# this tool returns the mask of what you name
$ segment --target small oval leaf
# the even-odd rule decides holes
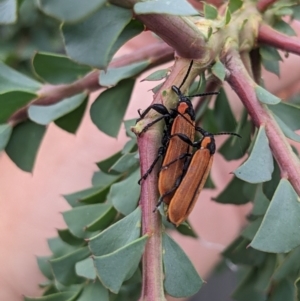
[[[235,175],[242,180],[251,183],[259,183],[268,181],[272,178],[272,174],[274,169],[273,158],[269,145],[268,139],[266,135],[264,127],[261,126],[258,133],[254,146],[248,159],[237,169],[234,172]]]
[[[116,294],[118,293],[124,281],[130,278],[138,267],[141,258],[144,251],[145,246],[148,239],[148,235],[144,235],[144,236],[119,249],[112,253],[106,255],[93,257],[94,262],[97,272],[98,277],[105,287],[109,289],[112,292]]]
[[[101,93],[91,106],[90,111],[91,118],[94,124],[103,132],[112,137],[117,137],[120,128],[123,121],[124,117],[131,95],[135,80],[131,79],[127,79],[122,81],[116,86]]]
[[[261,225],[251,244],[253,248],[266,252],[275,253],[285,253],[300,245],[300,238],[299,234],[300,222],[299,215],[300,217],[300,199],[287,179],[282,179],[277,188]]]
[[[167,293],[171,296],[178,298],[183,297],[187,297],[193,295],[199,291],[202,285],[203,281],[198,274],[190,260],[184,252],[174,240],[169,237],[166,233],[163,233],[163,244],[164,254],[163,259],[165,274],[164,286]]]
[[[257,85],[255,88],[256,95],[259,101],[266,104],[273,105],[280,103],[281,99],[272,94],[263,88]]]
[[[184,0],[174,0],[170,1],[166,0],[150,0],[142,2],[139,2],[134,5],[134,12],[137,14],[156,14],[154,13],[160,14],[183,15],[183,16],[192,15],[197,15],[199,14],[188,1]]]

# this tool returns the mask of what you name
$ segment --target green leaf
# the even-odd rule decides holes
[[[268,71],[273,73],[279,77],[280,76],[280,72],[279,63],[278,61],[270,61],[263,59],[262,58],[262,63],[265,69]]]
[[[47,239],[49,248],[53,254],[53,258],[56,258],[61,257],[74,251],[79,247],[72,246],[68,244],[63,241],[58,237],[56,237],[54,238]]]
[[[80,200],[94,196],[101,188],[102,187],[96,186],[98,187],[93,187],[83,190],[67,195],[64,195],[65,200],[66,199],[70,206],[75,207],[84,206],[87,204],[81,203],[80,204]]]
[[[231,13],[231,14],[233,13],[237,10],[241,8],[243,4],[243,1],[239,0],[230,0],[229,3],[229,5],[228,6]]]
[[[152,73],[145,78],[141,80],[141,82],[146,81],[158,81],[163,79],[166,78],[170,70],[169,69],[169,68],[165,69],[158,70]]]
[[[227,8],[225,14],[225,25],[229,24],[231,20],[231,13],[228,7]],[[224,77],[225,79],[225,76]]]
[[[1,0],[0,3],[0,13],[1,11],[0,18],[0,24],[11,24],[16,22],[17,18],[17,2],[14,0]]]
[[[0,152],[5,149],[6,146],[11,136],[11,134],[13,130],[12,126],[9,124],[0,124]]]
[[[136,135],[132,132],[131,128],[134,126],[135,126],[136,122],[136,118],[128,120],[123,121],[125,122],[124,123],[126,133],[126,137],[127,135],[128,137],[136,139]]]
[[[269,207],[265,215],[262,223],[256,235],[251,243],[251,246],[256,249],[272,253],[285,253],[300,245],[299,229],[300,225],[299,214],[300,216],[300,207],[299,198],[290,183],[286,179],[282,179],[273,197]]]
[[[255,197],[253,202],[254,204],[251,215],[260,216],[264,215],[270,203],[269,199],[266,196],[263,191],[262,186],[261,184],[257,186]]]
[[[97,163],[97,165],[101,171],[103,171],[104,173],[119,174],[111,170],[111,166],[121,157],[122,157],[122,153],[120,152],[119,152]]]
[[[204,188],[207,189],[215,189],[216,187],[211,177],[211,174],[209,174],[207,179],[204,185]]]
[[[209,109],[206,109],[204,116],[203,114],[202,123],[202,127],[209,131],[211,133],[217,133],[218,131],[218,126],[216,121],[214,117],[214,112],[213,110],[208,108]]]
[[[278,124],[285,136],[297,142],[300,142],[300,135],[297,134],[278,117],[274,114],[274,118]]]
[[[238,237],[235,241],[230,244],[222,254],[223,256],[231,261],[235,264],[239,264],[255,266],[260,265],[265,261],[266,257],[266,253],[256,250],[250,247],[249,246],[249,240],[242,237]]]
[[[274,105],[278,104],[281,101],[280,98],[277,97],[272,94],[263,88],[257,85],[255,88],[256,95],[259,101],[260,101],[265,104]]]
[[[75,22],[80,20],[86,17],[92,13],[97,10],[105,4],[106,4],[106,0],[90,0],[86,3],[79,0],[65,0],[62,2],[59,0],[40,0],[40,9],[46,14],[53,17],[63,22]]]
[[[292,9],[289,7],[280,7],[275,11],[274,15],[282,17],[283,16],[289,16],[293,15],[293,9]]]
[[[39,89],[41,88],[41,84],[22,74],[18,72],[6,65],[0,62],[0,93],[3,94],[9,92],[16,91],[16,90],[30,93],[34,93]]]
[[[284,102],[280,102],[279,104],[272,106],[268,106],[268,107],[272,112],[274,114],[280,118],[286,125],[294,131],[300,129],[300,122],[299,118],[300,110],[300,106]]]
[[[212,67],[211,69],[213,74],[222,81],[224,81],[225,77],[226,74],[224,65],[219,61],[217,61]]]
[[[163,83],[161,83],[157,85],[151,89],[154,94],[156,94],[163,85]]]
[[[171,296],[178,298],[183,297],[187,297],[193,295],[199,291],[202,285],[203,281],[198,274],[190,260],[184,252],[176,242],[170,237],[165,233],[163,233],[163,259],[165,275],[164,283],[165,291]]]
[[[82,238],[90,237],[91,233],[86,232],[86,227],[100,219],[107,214],[107,212],[111,210],[111,205],[107,204],[95,204],[91,205],[77,207],[63,213],[63,217],[71,233],[77,237]]]
[[[0,123],[5,123],[13,113],[25,106],[33,100],[36,96],[35,94],[21,91],[16,91],[12,92],[8,92],[3,94],[0,94]]]
[[[284,279],[284,280],[278,283],[274,288],[272,286],[272,295],[270,299],[268,300],[273,301],[280,301],[284,300],[289,301],[293,301],[297,299],[295,299],[296,293],[296,285],[289,279]]]
[[[92,185],[95,186],[100,187],[104,187],[102,188],[109,186],[116,181],[120,179],[121,175],[116,175],[104,173],[102,170],[101,170],[94,173],[92,179]]]
[[[88,279],[94,280],[96,277],[96,273],[95,268],[93,263],[93,259],[89,257],[81,261],[77,262],[75,266],[75,270],[77,275]]]
[[[30,119],[35,122],[42,125],[47,125],[53,121],[71,112],[80,106],[84,101],[86,97],[86,93],[81,93],[68,98],[66,98],[59,102],[55,104],[47,106],[33,105],[29,106],[28,113]]]
[[[95,231],[102,230],[106,228],[114,221],[117,214],[117,213],[114,207],[110,207],[107,211],[96,220],[87,225],[86,230],[89,231]]]
[[[254,268],[252,268],[246,276],[241,282],[235,290],[232,295],[233,300],[248,301],[254,301],[252,300],[259,301],[266,301],[266,293],[264,292],[258,291],[254,288],[257,283],[259,274],[259,270]]]
[[[45,277],[51,280],[53,279],[53,276],[51,268],[49,261],[51,258],[51,256],[46,256],[48,257],[37,257],[37,262],[40,270]]]
[[[176,228],[177,227],[173,226],[177,231],[183,235],[188,236],[195,238],[198,238],[198,236],[197,234],[190,224],[187,221],[181,224]]]
[[[277,61],[282,61],[282,59],[277,49],[273,47],[265,45],[261,45],[259,49],[259,52],[262,58],[267,61],[274,61],[279,62]]]
[[[236,176],[242,180],[251,183],[258,183],[265,182],[271,180],[274,168],[273,161],[273,157],[269,145],[268,139],[265,132],[265,127],[261,126],[258,133],[254,146],[251,153],[249,157],[239,168],[234,171],[235,176]]]
[[[56,125],[60,127],[62,129],[70,133],[76,133],[77,130],[79,126],[84,115],[85,111],[88,101],[88,97],[86,97],[84,101],[74,110],[57,119],[54,121]]]
[[[121,80],[129,78],[137,75],[141,72],[149,65],[150,61],[149,60],[145,60],[143,61],[142,61],[125,66],[117,68],[108,68],[107,72],[103,71],[100,71],[99,80],[99,84],[102,86],[110,87],[108,86],[114,86],[120,82]]]
[[[93,255],[98,256],[106,255],[115,251],[129,244],[135,240],[140,236],[141,226],[141,210],[139,206],[135,211],[130,214],[111,226],[89,240],[89,246]],[[115,238],[118,237],[118,239]]]
[[[112,137],[117,137],[129,102],[134,84],[134,80],[130,79],[127,79],[122,81],[116,86],[101,93],[91,106],[90,113],[93,122],[99,129],[101,131]]]
[[[274,161],[274,170],[271,181],[265,182],[263,184],[263,192],[269,200],[271,200],[279,183],[281,179],[281,171],[275,159]]]
[[[137,268],[141,258],[144,251],[145,246],[148,239],[148,235],[144,235],[142,238],[137,239],[112,253],[106,255],[93,257],[94,262],[97,272],[98,277],[105,287],[115,294],[119,292],[123,282],[131,277]]]
[[[10,139],[6,147],[6,152],[13,162],[21,169],[28,172],[31,172],[33,168],[35,160],[40,144],[45,133],[46,128],[43,126],[34,123],[30,121],[26,121],[26,122],[19,124],[14,128]],[[23,150],[20,152],[20,148]]]
[[[207,4],[208,3],[204,3],[204,12],[205,18],[213,20],[217,18],[218,16],[218,12],[215,6]]]
[[[233,114],[225,92],[223,88],[221,88],[215,102],[214,110],[216,122],[218,125],[220,131],[224,131],[231,132],[235,130],[237,122]]]
[[[113,184],[111,188],[110,192],[108,196],[108,201],[112,203],[116,210],[120,212],[124,215],[127,215],[133,211],[136,207],[139,199],[140,193],[140,186],[138,185],[138,181],[140,177],[140,170],[138,169],[128,177],[124,180],[120,182]]]
[[[260,267],[258,276],[257,277],[257,282],[255,286],[256,291],[261,291],[266,292],[270,289],[271,281],[271,277],[275,269],[277,262],[277,256],[274,254],[267,254],[266,258],[262,266]]]
[[[71,301],[76,300],[76,296],[79,294],[76,292],[59,292],[61,293],[57,293],[40,297],[33,298],[29,297],[24,297],[24,300],[27,301]]]
[[[104,187],[102,186],[98,186],[96,191],[92,190],[90,191],[92,192],[91,194],[80,199],[78,201],[86,204],[92,204],[103,203],[106,199],[107,194],[109,190],[110,185],[109,185]]]
[[[242,137],[241,139],[238,137],[234,136],[230,136],[223,144],[219,149],[218,152],[223,155],[226,160],[235,160],[243,157],[248,149],[251,142],[251,137],[252,123],[246,120],[246,121],[243,125],[240,121],[237,128],[235,131],[234,131]]]
[[[136,157],[138,158],[137,147],[137,143],[136,138],[133,138],[126,142],[121,152],[124,155],[126,155],[130,153],[134,152]]]
[[[289,36],[297,36],[297,35],[293,28],[287,23],[281,19],[279,20],[277,20],[273,26],[274,29],[285,34]]]
[[[261,224],[263,217],[259,217],[253,221],[242,231],[241,236],[249,240],[252,240],[257,232]]]
[[[300,253],[300,247],[297,247],[289,253],[279,265],[275,271],[272,277],[276,282],[281,281],[287,278],[291,275],[293,275],[297,274],[300,268],[300,263],[299,259]]]
[[[34,70],[40,78],[41,78],[46,82],[50,83],[54,85],[59,84],[64,84],[71,83],[81,78],[91,71],[90,67],[80,65],[75,62],[71,60],[67,56],[51,53],[38,52],[40,53],[36,53],[33,59],[33,63]]]
[[[82,239],[80,239],[73,235],[69,230],[70,229],[58,229],[57,231],[59,236],[61,239],[61,240],[70,245],[75,246],[79,246],[84,244],[84,240]]]
[[[243,204],[247,203],[252,200],[254,196],[255,190],[253,190],[254,185],[244,182],[238,178],[234,177],[224,190],[216,197],[218,198],[213,198],[216,202],[226,204]],[[253,197],[250,193],[250,195],[244,194],[244,190],[248,188],[252,191]]]
[[[76,284],[64,285],[60,283],[56,280],[55,279],[54,283],[56,291],[61,292],[77,292],[77,296],[79,294],[82,289],[83,285],[84,284],[78,283],[80,284]],[[75,300],[77,300],[76,298]]]
[[[76,275],[75,269],[75,265],[77,262],[82,260],[86,258],[90,255],[90,253],[87,247],[82,247],[84,248],[80,248],[73,252],[65,255],[61,257],[54,259],[52,259],[49,261],[51,265],[55,279],[60,283],[64,285],[69,285],[82,282],[82,278],[81,278]]]
[[[80,295],[80,297],[76,300],[79,301],[93,301],[93,300],[109,301],[109,293],[107,289],[98,281],[93,281],[95,282],[90,282],[86,285],[85,285],[83,290]]]
[[[115,52],[127,41],[136,35],[140,33],[142,29],[138,21],[132,21],[131,23],[132,14],[131,10],[111,5],[106,5],[83,21],[75,24],[65,24],[62,26],[62,30],[65,42],[65,46],[68,56],[80,63],[97,67],[103,69],[107,66]]]
[[[113,166],[111,166],[111,170],[115,171],[119,173],[122,173],[127,171],[131,168],[135,166],[135,165],[138,166],[139,160],[136,153],[128,153],[119,158],[118,161],[115,162]]]
[[[160,14],[181,15],[185,16],[190,15],[199,15],[198,11],[195,10],[191,4],[184,0],[174,0],[171,2],[167,0],[148,0],[143,2],[139,2],[134,5],[134,12],[137,14]]]
[[[297,5],[293,6],[293,18],[297,20],[300,20],[300,5]]]

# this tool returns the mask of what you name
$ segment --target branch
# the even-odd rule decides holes
[[[274,3],[278,0],[259,0],[256,6],[259,11],[263,13],[264,12]]]
[[[70,84],[54,85],[47,84],[42,86],[42,88],[37,92],[38,96],[32,102],[15,113],[9,118],[8,122],[14,126],[19,123],[22,122],[28,118],[28,107],[33,104],[40,105],[49,105],[57,103],[64,99],[85,91],[90,92],[100,89],[99,80],[99,70],[96,70],[89,73],[84,77]],[[173,49],[164,43],[158,42],[142,48],[141,48],[127,55],[122,56],[113,60],[110,64],[109,67],[115,68],[124,66],[147,59],[150,63],[147,69],[150,69],[165,62],[172,60],[174,56]]]
[[[242,101],[253,121],[256,127],[265,126],[266,132],[272,152],[281,170],[282,177],[288,178],[298,195],[300,195],[300,163],[286,139],[280,128],[274,119],[268,108],[257,100],[254,88],[256,85],[245,69],[239,56],[239,54],[236,50],[230,49],[227,53],[227,59],[225,62],[226,66],[230,72],[228,76],[227,81],[237,94]]]
[[[258,35],[257,40],[258,38],[258,42],[272,46],[282,50],[300,55],[300,42],[299,38],[295,37],[291,37],[277,31],[265,24],[262,24],[259,29]]]
[[[192,18],[186,17],[163,14],[143,14],[133,16],[145,25],[147,29],[155,33],[174,49],[175,49],[178,55],[185,58],[195,59],[202,58],[207,51],[205,38],[195,25]],[[111,0],[110,2],[118,6],[133,9],[133,5],[141,1],[137,0]]]

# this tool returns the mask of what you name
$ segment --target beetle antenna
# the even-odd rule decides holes
[[[189,67],[185,76],[181,84],[178,88],[180,90],[183,85],[185,82],[191,70],[193,64],[193,60],[191,60]]]
[[[216,135],[229,135],[236,136],[240,138],[242,138],[239,134],[231,132],[222,132],[214,134],[213,133],[214,137]]]

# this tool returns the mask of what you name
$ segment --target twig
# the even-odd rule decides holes
[[[235,91],[247,109],[256,127],[265,126],[266,132],[272,152],[281,170],[281,176],[289,179],[296,192],[300,195],[300,165],[299,161],[277,123],[272,116],[266,105],[264,105],[257,100],[254,89],[255,83],[249,75],[240,59],[238,51],[233,49],[229,49],[226,55],[230,57],[228,61],[227,68],[230,72],[227,78],[228,82]]]
[[[207,51],[205,47],[206,43],[205,38],[195,25],[191,18],[164,14],[143,14],[134,16],[136,19],[141,21],[146,27],[146,29],[150,30],[155,33],[174,49],[180,57],[198,59],[203,58],[205,52]],[[123,7],[133,9],[133,6],[140,0],[111,0],[110,3]]]
[[[258,42],[272,46],[282,50],[300,55],[300,42],[299,38],[295,37],[291,37],[277,31],[265,24],[262,24],[259,29],[257,38]]]
[[[99,70],[96,70],[89,73],[84,77],[70,84],[54,85],[45,84],[37,93],[38,97],[34,99],[31,103],[17,111],[9,118],[8,122],[14,126],[19,123],[27,119],[28,117],[27,111],[29,106],[33,104],[40,105],[49,105],[57,103],[64,99],[85,91],[90,92],[100,89],[99,80]],[[131,54],[122,56],[112,61],[109,67],[115,67],[115,68],[124,66],[143,60],[149,60],[151,64],[146,68],[149,69],[168,61],[174,57],[173,49],[166,44],[161,42],[155,43],[137,50]]]

